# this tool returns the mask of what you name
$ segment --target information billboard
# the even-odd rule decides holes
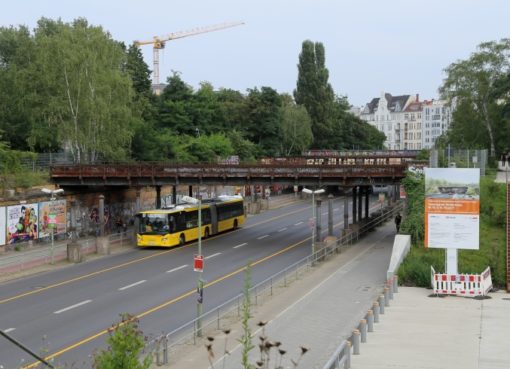
[[[480,199],[479,168],[472,169],[462,168],[425,168],[425,247],[455,249],[479,249],[479,219]]]

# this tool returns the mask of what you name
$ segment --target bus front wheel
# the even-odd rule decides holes
[[[208,238],[209,236],[209,228],[206,228],[205,231],[204,238]]]
[[[179,245],[184,245],[185,243],[185,237],[182,233],[179,238]]]
[[[237,229],[238,227],[238,223],[237,219],[234,220],[233,229]]]

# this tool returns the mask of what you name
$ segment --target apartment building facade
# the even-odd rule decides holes
[[[379,98],[373,98],[363,109],[359,117],[368,122],[386,135],[385,147],[392,150],[398,150],[403,149],[404,145],[403,139],[404,135],[404,111],[410,103],[415,99],[410,95],[393,96],[388,93],[382,92]]]
[[[388,93],[382,92],[379,98],[373,98],[361,111],[360,118],[368,122],[386,135],[385,148],[392,150],[418,150],[432,148],[438,137],[448,130],[451,120],[451,108],[447,106],[445,102],[441,100],[419,101],[419,94],[413,95],[407,95],[393,96]]]

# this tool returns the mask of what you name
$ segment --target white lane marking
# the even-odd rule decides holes
[[[302,220],[301,222],[299,222],[293,225],[296,226],[303,224]]]
[[[266,235],[261,236],[256,239],[260,240],[263,239],[267,237],[268,237],[270,236],[266,234]]]
[[[335,208],[334,211],[339,211],[342,209],[339,208]]]
[[[241,244],[240,244],[236,246],[232,247],[235,249],[242,247],[246,245],[247,245],[247,243],[243,243]]]
[[[286,226],[285,228],[283,228],[277,231],[280,232],[287,230]]]
[[[5,333],[8,333],[13,331],[17,328],[8,328],[2,331]]]
[[[86,300],[84,301],[83,301],[74,305],[69,306],[60,310],[55,311],[54,314],[59,314],[61,313],[75,308],[89,303],[93,301],[91,300]]]
[[[141,280],[139,281],[126,286],[122,287],[118,289],[120,291],[125,290],[132,287],[139,285],[146,282],[146,280]]]
[[[188,266],[189,265],[185,264],[167,271],[166,272],[166,273],[170,273],[184,268]]]
[[[220,253],[222,252],[218,252],[218,253],[213,254],[206,257],[203,259],[209,259],[222,254]]]

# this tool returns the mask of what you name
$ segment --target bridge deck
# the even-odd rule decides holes
[[[63,186],[132,186],[188,184],[233,185],[281,184],[288,185],[337,185],[344,186],[378,184],[390,184],[399,182],[405,175],[407,168],[407,164],[366,164],[362,165],[354,164],[349,165],[343,164],[329,165],[325,163],[316,164],[278,162],[269,164],[241,164],[237,165],[207,164],[188,164],[184,165],[144,163],[128,165],[123,164],[81,165],[64,165],[51,167],[50,174],[53,181],[57,184]]]

